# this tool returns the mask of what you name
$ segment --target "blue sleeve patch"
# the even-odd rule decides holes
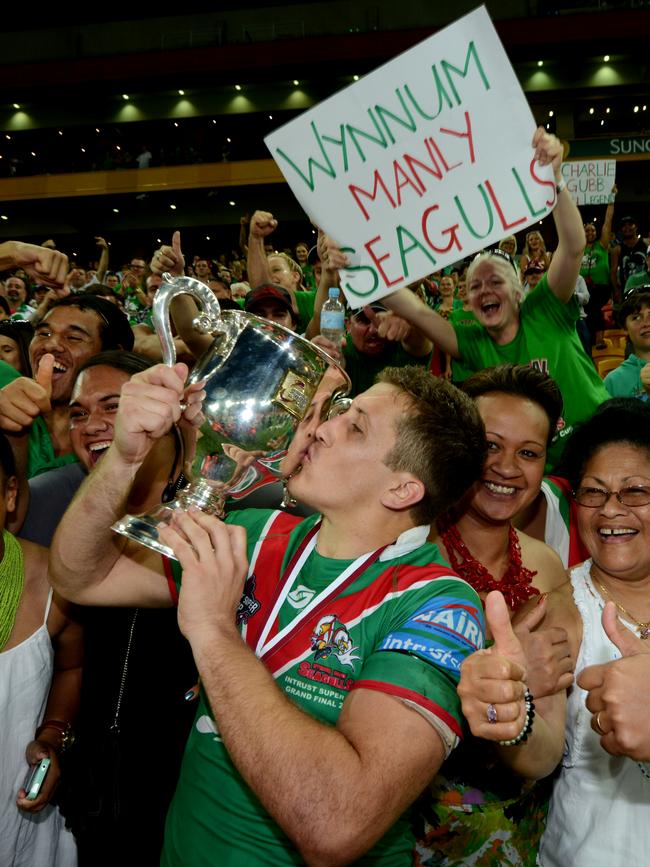
[[[482,606],[473,604],[470,600],[448,595],[444,595],[429,600],[405,621],[390,632],[381,640],[378,650],[408,653],[449,671],[457,676],[463,660],[472,653],[483,648],[485,632]]]

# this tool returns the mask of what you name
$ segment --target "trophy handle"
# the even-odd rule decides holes
[[[214,333],[223,329],[220,306],[216,297],[209,287],[194,278],[175,276],[165,272],[162,276],[163,281],[155,295],[152,310],[152,316],[155,330],[161,342],[164,363],[170,367],[176,363],[176,351],[171,329],[170,318],[170,305],[175,298],[183,294],[189,295],[201,303],[202,311],[194,321],[194,327],[202,334]]]

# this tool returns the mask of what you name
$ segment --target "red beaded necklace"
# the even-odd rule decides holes
[[[497,580],[491,575],[484,565],[477,561],[468,549],[459,532],[456,524],[439,521],[438,531],[447,551],[451,567],[479,593],[499,590],[503,595],[510,609],[516,610],[533,596],[538,595],[540,591],[530,583],[537,572],[523,567],[519,542],[515,529],[510,524],[509,531],[509,565],[501,579]]]

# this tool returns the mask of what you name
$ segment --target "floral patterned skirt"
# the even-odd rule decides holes
[[[417,840],[413,862],[414,867],[458,867],[468,865],[475,867],[534,867],[541,837],[544,830],[552,784],[551,779],[520,785],[517,796],[503,799],[503,794],[473,787],[438,776],[417,804]],[[500,775],[500,769],[496,767],[491,770],[495,776]]]

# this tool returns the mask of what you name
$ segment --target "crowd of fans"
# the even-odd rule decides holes
[[[314,247],[299,237],[290,249],[275,250],[276,218],[264,209],[241,221],[240,249],[206,258],[184,249],[180,231],[146,257],[113,262],[108,240],[97,236],[97,262],[71,262],[52,240],[39,245],[8,241],[0,247],[0,457],[4,525],[0,587],[0,705],[3,709],[0,862],[37,867],[157,862],[164,838],[163,864],[373,863],[581,865],[644,861],[648,838],[644,817],[650,791],[650,745],[647,638],[650,634],[650,241],[639,236],[636,219],[607,204],[600,233],[581,216],[560,180],[561,144],[540,128],[534,143],[539,158],[556,172],[555,249],[547,249],[541,227],[513,237],[360,309],[346,309],[346,332],[338,345],[320,335],[320,311],[347,258],[322,231]],[[232,495],[225,523],[198,513],[179,514],[160,533],[180,563],[113,541],[111,522],[173,499],[187,482],[201,419],[201,383],[186,387],[186,376],[213,340],[193,328],[198,306],[187,295],[171,305],[177,365],[165,367],[151,309],[165,274],[192,277],[213,292],[223,309],[261,317],[309,339],[329,355],[331,377],[349,376],[351,406],[334,410],[332,383],[317,392],[274,476],[259,458],[250,486]],[[604,378],[596,359],[618,332],[626,348]],[[31,800],[23,778],[44,759],[51,761],[40,792]]]

